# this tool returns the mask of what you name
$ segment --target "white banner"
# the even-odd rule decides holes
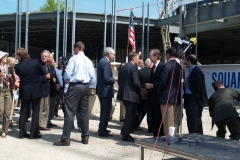
[[[167,11],[168,15],[170,14],[180,6],[189,4],[194,3],[196,3],[196,1],[201,2],[199,1],[204,1],[202,0],[169,0],[167,4],[168,4],[168,8],[167,6],[168,12]]]
[[[202,65],[198,66],[203,72],[205,76],[205,80],[208,98],[214,93],[214,90],[212,86],[212,83],[216,81],[220,81],[224,84],[225,88],[232,88],[239,91],[240,93],[240,65],[222,64],[220,65]],[[185,68],[185,75],[187,76],[188,69]]]

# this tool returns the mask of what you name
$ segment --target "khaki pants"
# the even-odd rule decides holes
[[[13,94],[11,90],[7,90],[9,91],[3,91],[0,95],[0,117],[4,116],[3,117],[2,132],[6,134],[8,133],[8,129],[10,121],[11,110],[12,108]]]
[[[182,115],[180,115],[181,113],[181,105],[176,105],[175,109],[176,108],[175,113],[174,111],[174,105],[161,105],[160,107],[162,115],[163,119],[164,118],[163,122],[164,126],[164,133],[166,136],[169,135],[169,128],[170,126],[174,126],[175,128],[175,133],[173,134],[177,135],[179,134],[179,130],[180,122]],[[165,113],[165,109],[166,109],[166,113]],[[167,107],[167,109],[165,108]],[[164,112],[165,114],[164,116]]]
[[[119,115],[120,120],[124,119],[125,117],[126,110],[124,104],[123,105],[122,101],[119,101],[120,105],[120,117]],[[112,116],[115,110],[116,103],[113,98],[112,103],[112,107],[111,112],[109,118],[110,119],[112,119]]]
[[[47,127],[48,118],[49,114],[49,105],[50,107],[49,100],[49,96],[41,98],[40,106],[39,117],[39,126],[42,127]]]

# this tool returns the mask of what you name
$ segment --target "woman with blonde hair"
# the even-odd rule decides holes
[[[13,68],[8,66],[7,63],[7,57],[9,54],[5,52],[0,51],[0,94],[0,117],[3,116],[2,133],[1,139],[2,138],[6,138],[6,134],[8,133],[8,127],[9,127],[12,104],[13,95],[12,88],[13,88],[12,84],[14,83]]]
[[[16,62],[16,59],[13,57],[8,57],[7,59],[7,63],[9,67],[12,67],[13,71],[13,76],[15,80],[15,83],[13,83],[13,89],[14,87],[13,94],[13,99],[11,112],[10,117],[10,122],[9,127],[12,127],[15,123],[12,119],[14,107],[15,106],[14,104],[18,103],[18,98],[15,97],[17,97],[16,95],[18,94],[19,82],[20,81],[18,76],[15,73],[14,67]]]

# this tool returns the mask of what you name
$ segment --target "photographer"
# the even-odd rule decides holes
[[[85,56],[84,52],[85,46],[82,42],[78,42],[74,44],[74,52],[75,56],[71,57],[65,70],[64,77],[65,82],[69,84],[69,86],[65,95],[65,116],[63,129],[63,133],[60,141],[54,143],[54,145],[59,146],[70,146],[70,139],[71,127],[73,119],[77,112],[80,118],[81,127],[82,131],[82,136],[81,134],[83,144],[88,144],[89,134],[89,116],[88,109],[89,89],[89,85],[95,83],[95,73],[94,68],[92,62],[89,58]]]

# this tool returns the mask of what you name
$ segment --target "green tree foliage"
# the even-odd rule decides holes
[[[56,11],[58,7],[58,0],[46,0],[46,3],[41,7],[39,9],[40,12],[52,11]],[[63,11],[64,11],[64,0],[60,0],[60,10]],[[68,2],[68,10],[70,10],[70,7]]]

